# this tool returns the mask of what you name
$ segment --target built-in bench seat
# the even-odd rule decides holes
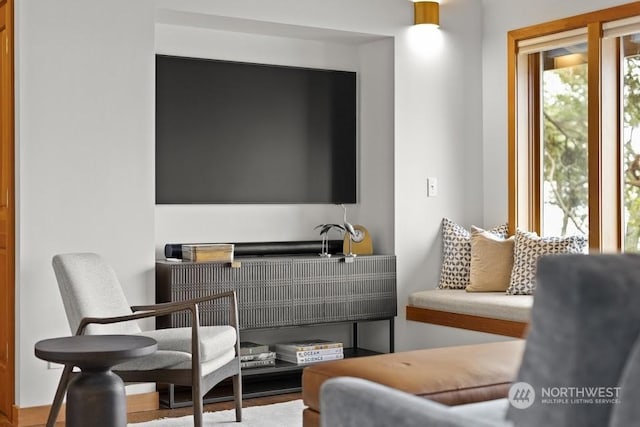
[[[432,289],[411,294],[406,309],[406,316],[408,320],[473,330],[514,337],[524,337],[534,297],[529,295],[507,295],[503,292],[467,292],[463,290]]]

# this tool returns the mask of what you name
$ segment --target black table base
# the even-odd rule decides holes
[[[119,376],[107,370],[108,371],[84,371],[75,376],[70,383],[67,391],[66,422],[67,427],[96,427],[127,426],[126,400],[124,384]]]

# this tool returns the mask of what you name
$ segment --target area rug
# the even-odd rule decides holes
[[[268,405],[243,408],[243,420],[240,424],[235,422],[235,409],[205,413],[203,419],[205,427],[214,426],[241,427],[298,427],[302,426],[302,413],[304,406],[301,399],[287,402]],[[172,427],[193,426],[193,416],[186,416],[178,418],[167,418],[141,423],[129,424],[128,427]]]

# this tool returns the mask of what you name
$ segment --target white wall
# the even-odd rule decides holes
[[[406,322],[404,306],[410,293],[437,286],[441,256],[440,223],[444,215],[464,225],[477,224],[484,225],[482,218],[482,170],[479,160],[482,151],[481,70],[482,7],[478,1],[452,0],[441,4],[441,30],[425,34],[420,27],[406,27],[397,38],[396,51],[396,250],[398,258],[399,300],[400,309],[397,328],[397,341],[399,349],[432,347],[494,338],[441,327],[433,327],[415,322]],[[426,198],[426,179],[430,175],[439,179],[439,197]]]
[[[56,252],[93,251],[103,254],[116,268],[131,304],[153,301],[153,219],[154,215],[153,178],[154,63],[153,48],[153,10],[151,2],[120,0],[110,2],[62,0],[54,1],[17,1],[17,64],[16,99],[18,115],[16,126],[17,160],[18,225],[17,282],[17,406],[26,407],[51,403],[61,370],[47,370],[47,363],[34,357],[33,348],[37,340],[70,334],[51,265],[51,258]]]
[[[483,0],[484,14],[484,33],[482,50],[483,60],[483,104],[484,122],[482,163],[484,168],[484,216],[487,224],[504,222],[507,211],[507,89],[506,83],[507,73],[507,32],[516,29],[627,3],[629,1],[611,0],[592,0],[570,1],[538,0],[534,1],[518,0]]]

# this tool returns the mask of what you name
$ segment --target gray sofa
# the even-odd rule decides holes
[[[322,427],[476,426],[571,427],[626,427],[640,424],[640,255],[559,255],[542,258],[538,264],[536,296],[525,351],[519,373],[507,399],[449,407],[365,380],[343,377],[326,381],[321,389]]]

